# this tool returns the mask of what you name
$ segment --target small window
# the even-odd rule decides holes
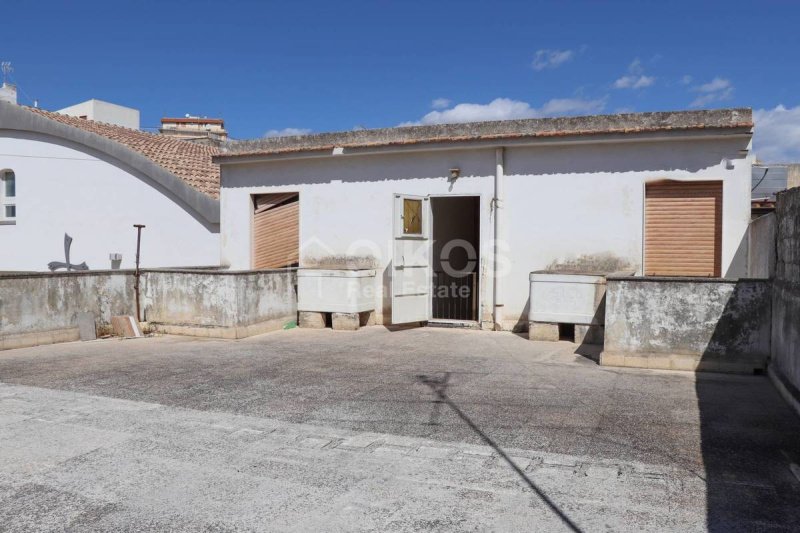
[[[4,185],[4,198],[11,198],[15,197],[15,174],[11,171],[5,171],[3,179]]]
[[[0,185],[0,218],[4,220],[14,220],[16,217],[16,207],[15,203],[16,197],[16,181],[14,171],[6,170],[0,173],[0,181],[3,181]]]
[[[407,235],[422,235],[422,200],[405,198],[403,208],[403,233]]]

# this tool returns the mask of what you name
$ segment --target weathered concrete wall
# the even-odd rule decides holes
[[[764,368],[770,353],[771,309],[771,285],[769,281],[748,279],[733,280],[694,278],[639,277],[635,278],[609,278],[607,282],[605,348],[600,363],[615,366],[635,366],[666,369],[747,372]]]
[[[770,374],[781,392],[800,412],[800,189],[793,189],[778,194],[776,210],[777,257],[773,291],[772,360],[770,367]]]
[[[765,279],[774,277],[776,262],[776,219],[773,212],[751,221],[748,230],[748,277]]]
[[[231,338],[239,338],[278,329],[297,317],[296,270],[231,272],[180,270],[142,270],[141,291],[142,318],[154,324],[158,330],[168,333]],[[102,271],[0,275],[0,349],[78,340],[77,315],[83,311],[95,315],[98,325],[109,324],[112,315],[135,315],[134,271],[121,271]]]
[[[290,269],[267,272],[252,272],[240,275],[237,287],[237,306],[238,310],[237,325],[244,326],[268,320],[297,320],[297,294],[296,290],[297,282],[296,269]]]
[[[265,271],[209,272],[186,270],[148,270],[143,273],[144,319],[166,332],[206,336],[217,336],[237,338],[275,329],[296,318],[297,307],[296,290],[296,270],[292,269]]]
[[[235,285],[237,277],[232,275],[222,276],[207,273],[187,271],[145,271],[142,276],[142,319],[148,322],[204,326],[232,326],[236,324],[237,308]]]
[[[5,275],[0,276],[0,349],[73,340],[78,340],[77,314],[81,312],[92,312],[99,324],[109,324],[111,316],[135,314],[135,297],[132,271],[92,271],[81,272]]]

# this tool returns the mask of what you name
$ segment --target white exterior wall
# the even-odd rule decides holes
[[[116,125],[133,129],[139,129],[140,125],[140,114],[139,110],[95,99],[90,100],[56,111],[59,113],[71,116],[80,117],[85,116],[88,120],[92,120]]]
[[[643,272],[645,183],[664,179],[687,180],[723,180],[722,249],[721,266],[723,277],[745,277],[747,269],[747,230],[750,218],[750,184],[751,160],[740,155],[741,140],[735,141],[669,141],[645,143],[578,145],[543,148],[521,148],[506,150],[506,237],[512,250],[509,282],[509,289],[504,296],[506,307],[514,315],[506,317],[525,319],[528,295],[518,289],[531,271],[542,270],[554,262],[563,262],[583,255],[596,257],[600,260],[613,256],[625,260],[639,275]],[[723,162],[726,158],[732,161],[735,169],[729,170]]]
[[[92,270],[111,268],[109,253],[123,253],[121,268],[134,268],[136,237],[135,223],[145,224],[142,240],[141,265],[147,267],[197,266],[217,265],[219,261],[219,228],[198,219],[145,177],[97,154],[42,135],[0,132],[0,170],[12,169],[16,176],[16,196],[17,216],[15,224],[0,224],[0,270],[46,271],[49,261],[64,261],[64,232],[73,237],[70,260],[74,263],[86,262]]]
[[[502,276],[503,327],[527,321],[528,273],[579,256],[614,256],[626,261],[641,273],[643,257],[644,185],[647,181],[665,179],[723,179],[722,271],[729,278],[746,275],[746,238],[749,215],[750,159],[739,154],[748,144],[740,139],[670,141],[505,148],[505,230],[501,268]],[[221,201],[222,262],[234,269],[250,268],[252,207],[251,194],[292,190],[300,193],[301,268],[326,255],[364,256],[368,253],[376,257],[376,309],[384,323],[390,322],[390,270],[392,234],[392,197],[394,193],[425,195],[479,195],[481,199],[481,317],[491,321],[493,220],[491,205],[495,167],[495,150],[489,148],[319,158],[222,165]],[[452,166],[461,168],[461,177],[453,184],[446,179]],[[724,158],[733,159],[734,169],[726,169]]]
[[[301,268],[331,255],[375,257],[376,283],[375,298],[376,320],[381,321],[382,315],[390,312],[390,291],[389,266],[392,252],[392,219],[393,193],[422,195],[435,194],[477,195],[481,197],[481,254],[482,272],[490,272],[487,260],[491,255],[492,225],[488,222],[494,170],[494,149],[471,152],[400,154],[352,158],[348,157],[320,160],[291,161],[223,168],[226,187],[221,190],[221,223],[222,263],[233,269],[251,268],[251,233],[252,211],[251,195],[266,192],[295,191],[300,193],[300,212]],[[482,281],[481,294],[484,314],[490,311],[491,284]],[[460,166],[462,177],[451,186],[446,177],[453,166]]]

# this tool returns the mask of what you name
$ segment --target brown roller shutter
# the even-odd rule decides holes
[[[667,276],[699,276],[720,277],[721,271],[722,182],[702,182],[662,181],[646,184],[645,217],[645,274]]]
[[[295,266],[299,263],[299,198],[297,193],[278,193],[254,196],[253,243],[253,269],[268,269]]]

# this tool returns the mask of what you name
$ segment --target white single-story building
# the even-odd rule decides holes
[[[69,261],[73,265],[87,264],[90,269],[134,268],[137,236],[134,224],[143,224],[140,265],[147,267],[212,266],[219,264],[219,206],[218,199],[219,167],[210,160],[217,149],[138,130],[0,101],[0,271],[45,271],[51,262],[65,262],[65,233],[72,238]]]
[[[221,165],[221,263],[233,269],[270,268],[298,264],[301,268],[358,268],[375,270],[375,320],[383,324],[430,320],[476,321],[483,326],[507,329],[526,324],[530,271],[598,271],[627,270],[642,275],[738,277],[746,275],[747,237],[750,207],[752,112],[748,109],[725,110],[627,114],[391,128],[245,141],[230,144],[213,160]]]

